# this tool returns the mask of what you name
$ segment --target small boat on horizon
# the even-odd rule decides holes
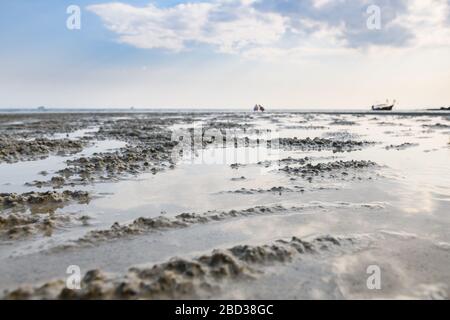
[[[389,100],[386,100],[386,103],[380,104],[372,105],[371,109],[374,111],[391,111],[394,107],[396,103],[396,99],[395,101],[394,99],[392,103],[389,103]]]
[[[265,110],[265,109],[262,105],[256,104],[253,109],[254,112],[258,112],[259,111],[264,112]]]

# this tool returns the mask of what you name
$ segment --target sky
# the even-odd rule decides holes
[[[186,0],[129,1],[87,0],[1,0],[0,5],[0,108],[33,108],[41,105],[56,108],[249,108],[258,103],[273,109],[363,109],[386,99],[397,99],[400,109],[450,106],[450,0]],[[71,4],[80,7],[80,29],[68,29],[66,20],[75,21],[67,9]]]

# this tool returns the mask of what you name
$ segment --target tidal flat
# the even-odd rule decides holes
[[[0,113],[0,291],[3,299],[449,299],[450,292],[450,112],[246,112],[229,111],[143,112],[72,112]],[[70,266],[76,266],[81,272],[79,289],[67,288]],[[374,269],[378,277],[373,287]]]

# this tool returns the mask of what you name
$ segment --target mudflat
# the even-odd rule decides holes
[[[450,113],[444,111],[413,113],[288,112],[262,113],[240,112],[136,112],[0,113],[0,288],[3,299],[208,299],[212,298],[249,299],[370,299],[387,298],[448,299],[450,289]],[[81,269],[79,288],[68,288],[71,266]]]

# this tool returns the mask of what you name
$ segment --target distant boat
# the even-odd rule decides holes
[[[262,105],[256,104],[253,109],[254,112],[258,112],[259,111],[264,112],[265,110],[265,109]]]
[[[44,111],[47,109],[43,106],[40,106],[36,109],[39,111]]]
[[[373,111],[391,111],[394,107],[396,103],[396,100],[395,100],[391,103],[390,104],[388,99],[386,102],[387,103],[381,104],[372,105],[372,107],[371,107]]]

